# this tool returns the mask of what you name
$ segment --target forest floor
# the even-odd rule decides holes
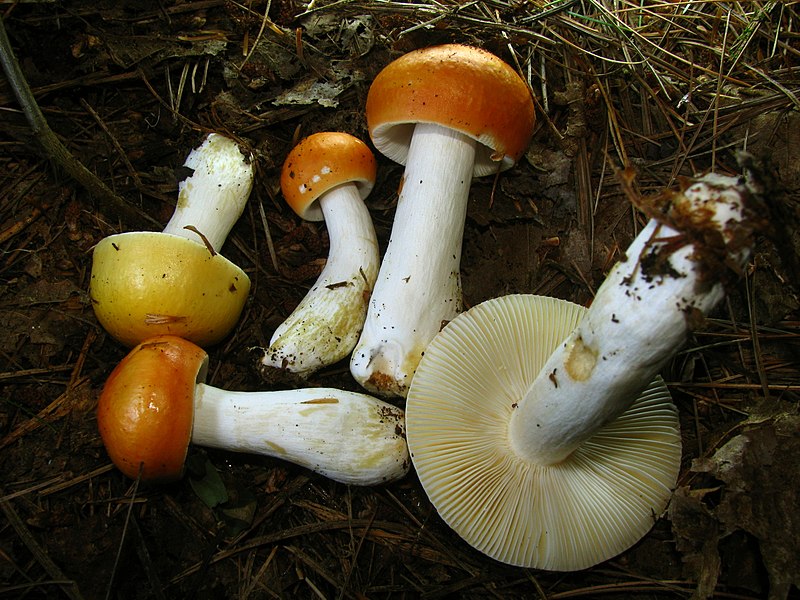
[[[426,2],[257,0],[3,2],[0,15],[32,95],[56,136],[115,196],[92,193],[69,176],[39,143],[9,81],[0,78],[0,345],[0,598],[654,598],[658,597],[797,598],[800,584],[800,303],[798,299],[800,227],[800,4],[793,2],[695,2],[608,0]],[[163,226],[173,212],[183,160],[209,130],[230,134],[252,151],[257,179],[247,207],[222,252],[251,276],[252,292],[235,332],[210,351],[210,383],[233,391],[298,387],[298,380],[278,373],[267,383],[257,374],[249,348],[267,345],[272,332],[304,296],[325,262],[328,244],[324,223],[302,222],[283,202],[278,184],[281,164],[296,140],[318,131],[346,131],[368,142],[364,108],[370,82],[389,61],[413,49],[449,41],[477,45],[505,59],[529,82],[536,102],[537,123],[530,149],[514,168],[498,176],[473,181],[460,263],[466,306],[509,293],[538,293],[587,305],[610,267],[646,220],[628,199],[616,175],[620,166],[634,169],[636,194],[647,197],[678,186],[681,178],[705,172],[738,173],[737,151],[753,154],[769,184],[770,234],[760,237],[744,276],[663,372],[681,417],[684,461],[669,509],[641,541],[619,556],[579,572],[560,573],[506,566],[471,548],[441,521],[413,472],[399,482],[372,488],[347,487],[277,459],[190,447],[188,477],[167,486],[137,485],[113,468],[98,433],[95,410],[105,379],[127,350],[102,330],[93,313],[88,288],[93,246],[109,234]],[[402,168],[379,155],[378,181],[367,201],[383,250],[389,238]],[[358,390],[345,363],[325,368],[304,384]],[[215,502],[201,484],[216,473],[225,495]]]

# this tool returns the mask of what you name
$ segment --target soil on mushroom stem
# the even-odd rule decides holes
[[[756,252],[756,268],[691,343],[694,350],[678,356],[666,374],[682,413],[685,455],[680,506],[633,549],[609,563],[575,574],[530,573],[495,563],[466,546],[437,517],[414,475],[382,489],[347,488],[276,460],[190,448],[187,478],[163,488],[136,487],[110,466],[97,431],[93,410],[105,377],[126,352],[96,325],[87,291],[92,246],[108,234],[134,226],[116,219],[40,157],[5,83],[0,83],[0,105],[9,109],[0,122],[0,494],[0,596],[31,591],[31,597],[57,598],[72,593],[58,581],[75,580],[83,598],[105,597],[110,585],[114,598],[340,597],[417,597],[422,593],[469,597],[518,597],[619,585],[619,597],[629,598],[679,588],[690,594],[701,574],[741,597],[763,597],[767,589],[767,566],[784,565],[774,556],[796,544],[776,518],[773,544],[764,547],[769,494],[779,494],[784,516],[797,511],[797,499],[776,478],[747,489],[750,474],[799,481],[797,444],[786,452],[750,453],[740,471],[720,473],[713,451],[749,428],[740,425],[750,415],[769,420],[796,410],[798,311],[789,257],[798,247],[798,203],[785,205],[782,250],[764,243]],[[280,167],[296,133],[341,129],[366,139],[363,106],[368,82],[395,52],[457,38],[459,32],[424,28],[391,43],[371,32],[402,29],[406,14],[340,18],[303,33],[330,54],[307,48],[303,63],[297,57],[295,41],[265,36],[264,47],[244,62],[238,40],[246,29],[253,44],[262,18],[231,3],[187,3],[144,9],[132,4],[73,2],[60,27],[46,6],[19,6],[6,18],[21,64],[51,125],[85,164],[135,206],[164,224],[171,215],[181,163],[199,138],[193,122],[238,133],[255,147],[259,175],[251,202],[224,248],[225,256],[247,268],[253,280],[252,299],[235,334],[211,352],[210,383],[234,390],[295,387],[306,383],[280,372],[264,383],[252,368],[249,347],[268,344],[270,334],[303,296],[318,274],[328,249],[324,225],[300,222],[275,196]],[[473,183],[464,240],[462,276],[466,305],[511,292],[541,293],[587,304],[608,267],[639,227],[620,188],[604,172],[602,200],[594,210],[576,192],[576,148],[594,148],[607,127],[587,81],[580,94],[562,84],[564,97],[553,111],[554,125],[568,134],[559,142],[543,128],[522,163],[495,182],[491,177]],[[388,239],[401,168],[381,158],[378,182],[369,202],[383,249]],[[797,139],[774,144],[773,164],[787,164],[782,173],[797,190]],[[316,373],[309,384],[358,390],[343,363]],[[273,3],[272,20],[291,31],[299,3]],[[765,130],[799,131],[779,113],[753,122]],[[274,270],[256,201],[264,204],[280,272]],[[283,89],[312,99],[275,105],[261,100]],[[755,402],[764,381],[772,382],[780,403]],[[760,347],[750,342],[750,314],[757,314]],[[596,184],[602,158],[585,159]],[[735,510],[746,497],[755,512],[743,516]],[[657,189],[661,180],[651,172],[643,187]],[[486,30],[494,50],[508,43]],[[764,432],[749,430],[750,440],[768,439]],[[170,115],[170,102],[190,121]],[[357,46],[372,43],[370,52],[360,57]],[[580,135],[568,124],[583,123]]]

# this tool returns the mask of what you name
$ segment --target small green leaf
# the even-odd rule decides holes
[[[234,537],[251,526],[254,518],[257,506],[257,502],[254,492],[244,488],[233,493],[230,501],[220,508],[225,525],[225,533],[228,538]]]
[[[189,482],[194,492],[208,508],[213,508],[228,501],[228,494],[225,486],[217,470],[206,457],[194,456],[187,460],[187,470]]]

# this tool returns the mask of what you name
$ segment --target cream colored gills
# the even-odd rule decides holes
[[[428,346],[416,372],[406,403],[408,444],[420,482],[442,518],[471,545],[497,560],[520,566],[563,571],[584,569],[623,552],[648,532],[669,501],[681,467],[681,443],[678,412],[658,371],[686,340],[692,326],[724,296],[723,282],[734,281],[741,273],[766,213],[748,181],[709,173],[684,190],[665,193],[653,212],[658,218],[645,227],[604,282],[588,310],[562,300],[531,295],[504,296],[480,303],[455,318]]]

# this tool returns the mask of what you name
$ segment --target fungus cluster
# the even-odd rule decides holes
[[[561,300],[529,295],[504,295],[461,312],[460,253],[471,178],[498,173],[515,164],[532,136],[534,113],[529,87],[507,64],[485,51],[455,44],[414,51],[389,64],[375,79],[366,102],[371,141],[386,157],[405,165],[391,235],[382,262],[369,213],[363,202],[375,182],[376,162],[367,145],[345,133],[319,133],[302,140],[285,158],[280,185],[288,205],[302,218],[326,222],[331,243],[326,266],[303,300],[275,331],[258,364],[306,375],[350,356],[350,372],[363,388],[378,395],[406,397],[406,412],[368,395],[320,387],[272,392],[228,392],[204,384],[208,355],[195,343],[212,343],[233,324],[207,326],[191,336],[180,324],[200,320],[187,309],[136,291],[136,303],[122,307],[118,290],[159,279],[143,266],[146,252],[173,238],[188,239],[201,250],[195,260],[169,249],[178,258],[158,268],[174,291],[179,272],[189,264],[219,262],[217,250],[241,210],[241,200],[212,203],[234,207],[218,227],[188,208],[202,178],[182,186],[178,210],[164,232],[147,238],[141,251],[123,234],[108,239],[96,249],[91,291],[98,317],[120,341],[135,346],[110,376],[99,401],[98,423],[110,457],[125,475],[156,481],[179,478],[189,443],[287,459],[345,484],[373,485],[402,478],[413,462],[426,493],[444,521],[479,551],[508,564],[561,571],[583,569],[622,552],[642,537],[667,505],[678,474],[682,449],[677,412],[659,371],[685,341],[698,317],[707,314],[724,297],[723,270],[738,274],[748,258],[757,226],[756,197],[744,179],[707,174],[666,199],[606,278],[589,309]],[[201,284],[207,295],[246,295],[249,280],[235,269]],[[250,190],[248,160],[230,155],[224,169],[240,192]],[[217,171],[216,163],[194,159],[195,178]],[[134,254],[134,267],[123,267],[122,257]],[[202,315],[219,312],[203,304]]]
[[[107,379],[98,405],[98,425],[110,458],[125,475],[151,482],[180,478],[189,441],[205,446],[283,458],[343,483],[371,486],[401,477],[409,469],[403,411],[366,395],[327,388],[247,393],[226,391],[204,384],[208,358],[201,346],[218,343],[236,325],[251,285],[247,274],[218,253],[230,230],[240,216],[252,186],[252,165],[231,139],[212,133],[185,161],[193,174],[180,183],[176,211],[162,232],[123,233],[106,238],[94,249],[90,296],[99,322],[119,341],[133,348]],[[373,187],[376,161],[365,144],[345,134],[326,134],[310,138],[296,148],[287,161],[284,190],[288,202],[303,218],[328,220],[333,256],[306,300],[277,333],[270,354],[302,374],[344,357],[356,342],[366,308],[365,300],[377,272],[377,240],[362,197]]]

